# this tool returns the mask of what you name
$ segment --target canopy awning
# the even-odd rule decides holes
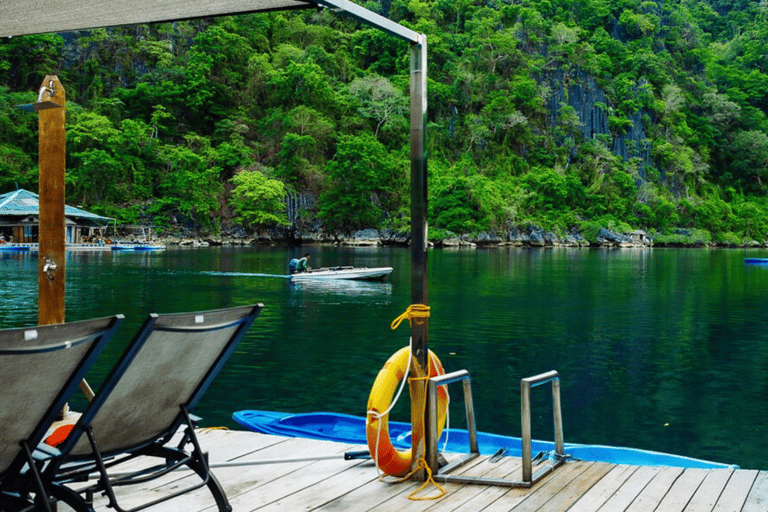
[[[294,0],[110,0],[1,0],[0,5],[0,37],[61,32],[144,23],[165,22],[225,15],[327,7],[343,11],[359,20],[414,43],[420,42],[418,34],[402,26],[346,0],[318,0],[314,1]]]
[[[3,0],[0,9],[0,36],[8,36],[69,31],[122,25],[179,20],[229,14],[317,7],[314,3],[295,0],[258,0],[254,1],[232,0],[189,1],[181,0],[119,0],[115,1],[93,0],[48,0],[44,2],[36,0]]]

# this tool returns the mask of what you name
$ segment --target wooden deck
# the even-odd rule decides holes
[[[310,511],[335,512],[347,511],[436,512],[558,511],[581,512],[768,512],[768,471],[718,469],[712,470],[620,465],[578,461],[570,461],[530,489],[515,489],[477,485],[445,484],[446,494],[437,500],[413,501],[407,497],[422,484],[415,482],[392,483],[380,481],[372,460],[345,461],[342,453],[366,447],[294,438],[286,438],[239,431],[217,430],[202,430],[199,435],[202,447],[209,452],[212,467],[219,463],[325,456],[336,456],[331,459],[215,468],[214,472],[224,487],[234,511],[285,512]],[[177,471],[142,488],[121,488],[119,496],[123,508],[132,507],[145,500],[179,488],[195,479],[189,471]],[[506,457],[493,464],[483,457],[464,468],[462,473],[497,478],[520,479],[521,458]],[[147,510],[155,511],[214,512],[216,508],[208,490],[204,488]],[[102,497],[98,498],[96,511],[110,511]],[[419,496],[435,495],[440,492],[430,485]],[[69,510],[60,505],[59,511]]]

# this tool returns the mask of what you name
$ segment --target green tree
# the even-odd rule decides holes
[[[358,110],[362,116],[375,119],[376,123],[374,134],[378,139],[380,129],[385,125],[391,124],[397,127],[405,127],[405,121],[403,116],[408,110],[408,100],[400,90],[393,86],[391,82],[384,77],[373,75],[353,80],[350,86],[350,93],[360,101],[361,106]]]
[[[235,175],[230,181],[235,186],[228,202],[236,214],[235,220],[249,227],[269,227],[289,224],[285,212],[285,206],[283,202],[286,192],[284,184],[278,180],[270,179],[258,170],[244,170]]]
[[[328,182],[326,190],[320,197],[319,206],[319,214],[326,228],[348,232],[355,229],[380,227],[384,219],[384,212],[396,210],[402,202],[402,196],[397,194],[403,188],[405,170],[392,155],[387,152],[386,148],[369,133],[364,133],[358,136],[343,136],[338,143],[336,155],[325,167]]]

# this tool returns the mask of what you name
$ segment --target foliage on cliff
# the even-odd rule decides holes
[[[483,3],[464,0],[371,0],[363,6],[428,35],[428,130],[430,226],[448,231],[500,231],[530,223],[561,231],[595,224],[642,228],[662,235],[677,227],[704,230],[714,237],[765,239],[768,228],[768,4],[751,0],[487,0]],[[130,222],[143,215],[192,221],[199,228],[215,231],[230,221],[257,228],[286,221],[275,200],[283,191],[310,192],[318,197],[315,215],[329,228],[343,230],[370,227],[407,228],[409,195],[408,48],[404,42],[332,12],[309,10],[3,39],[0,47],[0,191],[37,187],[35,118],[13,106],[33,101],[44,74],[58,74],[67,92],[67,201]]]

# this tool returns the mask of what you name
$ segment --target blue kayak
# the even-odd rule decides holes
[[[234,421],[251,431],[288,437],[298,437],[355,444],[367,444],[365,429],[365,418],[345,414],[325,412],[296,414],[255,410],[244,410],[233,413]],[[717,468],[739,468],[737,466],[670,454],[639,449],[594,445],[565,444],[565,453],[575,459],[621,464],[712,469]],[[479,452],[484,455],[492,455],[502,450],[504,455],[520,457],[522,453],[521,438],[478,432]],[[468,431],[454,428],[444,430],[439,441],[439,448],[450,453],[469,453]],[[395,448],[404,450],[411,448],[411,434],[410,423],[388,421],[390,437]],[[554,452],[554,442],[532,440],[532,453]]]

